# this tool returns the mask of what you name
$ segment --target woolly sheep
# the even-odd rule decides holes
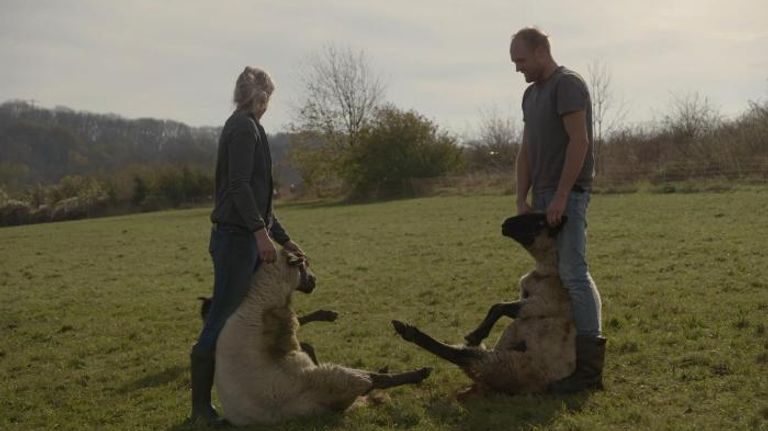
[[[309,294],[314,288],[315,278],[304,260],[283,251],[274,264],[261,264],[254,276],[250,291],[240,306],[227,321],[218,338],[216,353],[215,384],[225,419],[236,426],[257,423],[275,423],[295,417],[330,411],[343,412],[360,396],[372,390],[417,383],[425,379],[432,370],[428,368],[397,374],[382,373],[353,369],[331,364],[317,364],[300,346],[296,333],[299,321],[291,308],[291,296],[295,289]]]
[[[570,375],[575,368],[575,329],[572,319],[570,299],[558,275],[556,238],[559,228],[548,227],[545,214],[531,213],[507,219],[502,226],[503,235],[511,237],[521,244],[536,260],[536,268],[522,278],[519,284],[521,300],[493,305],[482,323],[472,332],[465,337],[466,345],[450,346],[437,341],[413,326],[394,320],[392,324],[401,337],[460,367],[474,382],[473,388],[461,395],[481,394],[488,391],[506,393],[543,392],[550,383]],[[487,350],[479,346],[498,319],[505,316],[515,319],[506,329],[492,350]]]

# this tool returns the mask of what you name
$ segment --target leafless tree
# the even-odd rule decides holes
[[[718,110],[706,96],[701,96],[698,92],[673,95],[671,103],[670,114],[666,115],[664,119],[664,123],[669,131],[679,138],[690,139],[699,138],[704,134],[718,127],[722,121],[722,117]]]
[[[735,155],[733,145],[712,147],[712,136],[722,123],[722,117],[718,110],[707,97],[701,95],[697,92],[673,95],[669,110],[663,121],[665,134],[670,143],[670,157],[677,159],[686,164],[705,168],[722,169],[729,160],[733,160]],[[691,176],[690,168],[685,174]]]
[[[612,83],[612,76],[606,63],[601,60],[593,60],[587,65],[588,81],[592,104],[592,121],[596,159],[598,170],[601,170],[601,164],[600,155],[606,136],[617,130],[628,114],[623,100],[617,100],[613,94]]]
[[[304,92],[302,102],[294,111],[295,122],[294,127],[297,131],[313,133],[327,143],[343,144],[343,146],[354,147],[359,140],[360,132],[366,123],[371,119],[375,109],[383,100],[385,86],[379,76],[373,71],[363,50],[356,51],[348,47],[341,47],[329,44],[311,56],[303,70],[300,77]]]
[[[497,148],[508,146],[513,146],[519,143],[520,137],[520,133],[516,125],[515,119],[510,115],[506,115],[500,112],[498,108],[494,107],[481,111],[480,138],[481,142],[488,147]]]
[[[488,109],[481,110],[481,116],[478,139],[469,143],[470,149],[467,154],[470,169],[477,169],[512,172],[521,139],[520,132],[513,116],[501,113],[497,107],[494,106]]]

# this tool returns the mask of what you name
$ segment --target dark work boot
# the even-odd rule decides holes
[[[556,393],[572,393],[590,389],[603,389],[602,378],[602,372],[604,364],[606,338],[599,336],[576,336],[576,369],[570,376],[550,384],[548,388],[549,392]]]
[[[221,426],[226,425],[226,421],[219,416],[211,404],[211,392],[213,384],[215,364],[213,356],[202,356],[190,354],[191,368],[192,411],[190,421],[193,422],[203,423],[209,426]]]

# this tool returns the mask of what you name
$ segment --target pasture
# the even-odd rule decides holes
[[[514,196],[437,197],[363,205],[290,205],[277,208],[282,223],[308,253],[319,282],[317,290],[308,296],[297,293],[293,301],[299,314],[322,307],[340,312],[337,323],[316,323],[300,330],[301,339],[315,345],[319,359],[373,370],[387,365],[394,371],[427,365],[435,367],[432,377],[419,386],[398,388],[372,396],[367,405],[343,415],[329,415],[257,430],[615,430],[768,430],[768,187],[756,187],[719,193],[594,195],[590,206],[589,250],[592,273],[602,293],[604,330],[608,339],[604,391],[570,396],[529,395],[500,396],[460,403],[453,398],[470,380],[454,367],[398,339],[388,322],[394,318],[410,321],[437,338],[456,343],[480,322],[491,303],[517,298],[517,279],[532,268],[532,260],[515,242],[500,235],[500,222],[514,211]],[[211,292],[212,268],[208,254],[208,208],[0,229],[0,429],[188,429],[184,422],[189,410],[188,353],[200,327],[197,296]],[[486,342],[493,343],[508,320],[502,319]]]

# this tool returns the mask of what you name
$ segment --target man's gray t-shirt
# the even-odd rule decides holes
[[[578,74],[560,65],[546,81],[530,85],[524,93],[522,106],[528,141],[528,158],[533,189],[534,193],[549,192],[557,189],[565,161],[566,150],[569,139],[561,118],[566,114],[582,110],[586,111],[586,122],[589,144],[583,167],[574,185],[586,191],[590,191],[594,174],[594,163],[591,100],[586,83]]]

